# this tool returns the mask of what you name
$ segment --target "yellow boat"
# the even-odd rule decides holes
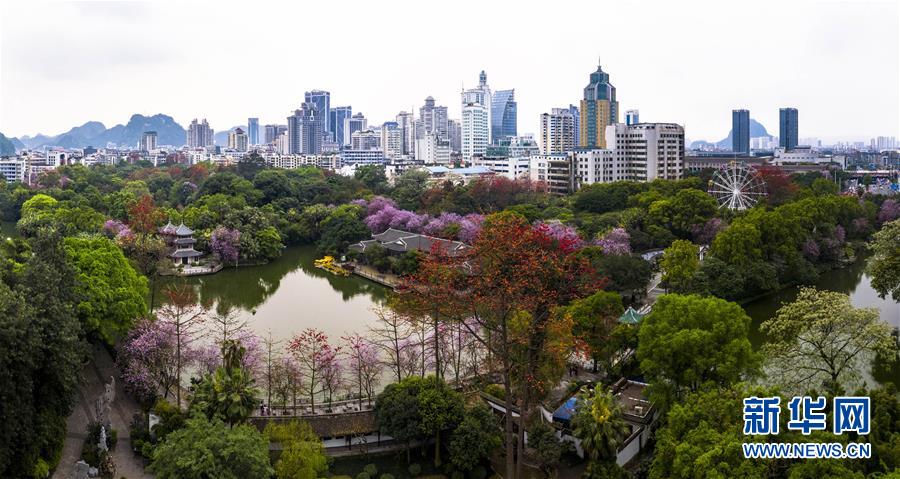
[[[334,262],[334,258],[331,256],[325,256],[324,258],[316,260],[314,262],[315,267],[319,268],[340,276],[349,276],[351,272],[339,266]]]

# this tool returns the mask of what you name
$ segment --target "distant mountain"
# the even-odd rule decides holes
[[[88,146],[103,147],[110,142],[120,146],[137,146],[144,131],[157,131],[157,144],[164,145],[180,146],[185,143],[186,132],[171,116],[160,114],[149,116],[134,114],[126,125],[117,125],[108,129],[100,122],[90,121],[65,133],[52,137],[39,134],[34,137],[23,137],[22,142],[26,148],[35,148],[46,146],[56,146],[66,148],[80,148]]]
[[[10,140],[17,150],[22,150],[26,148],[26,147],[19,139],[15,138],[10,138]]]
[[[14,155],[16,151],[16,147],[13,141],[1,133],[0,134],[0,156],[9,156]]]
[[[766,136],[771,136],[762,124],[751,118],[750,121],[750,138]],[[732,139],[733,131],[729,131],[728,137],[716,143],[716,146],[721,149],[726,149],[730,150],[732,147]]]
[[[214,140],[216,145],[222,146],[226,146],[228,142],[228,134],[232,131],[237,128],[242,128],[246,133],[247,127],[243,125],[238,125],[240,126],[235,126],[226,130],[216,132],[214,135]]]

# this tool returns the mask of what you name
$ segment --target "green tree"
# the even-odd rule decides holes
[[[351,205],[342,205],[331,211],[320,224],[321,236],[318,246],[319,251],[324,254],[338,255],[346,251],[349,245],[368,237],[370,233],[362,220],[362,211],[359,206]]]
[[[730,264],[740,267],[745,267],[762,260],[761,235],[757,227],[742,221],[736,221],[717,235],[712,244],[712,251],[715,256]]]
[[[717,298],[688,295],[669,294],[661,296],[655,304],[653,310],[643,321],[640,328],[637,354],[641,369],[651,383],[651,394],[659,405],[665,406],[682,397],[685,393],[699,390],[707,384],[723,388],[737,382],[756,371],[759,360],[748,339],[750,319],[739,305]]]
[[[537,461],[542,471],[546,477],[551,477],[553,472],[560,463],[564,449],[562,444],[556,436],[553,428],[542,421],[537,421],[528,431],[528,445],[533,451],[533,456]]]
[[[378,194],[387,190],[388,186],[387,178],[385,173],[385,169],[383,165],[363,165],[358,167],[354,174],[354,178],[361,182],[374,193]]]
[[[625,422],[620,408],[609,391],[605,390],[605,386],[599,385],[580,394],[577,402],[576,413],[572,421],[573,434],[581,440],[581,445],[592,463],[603,462],[615,462],[619,445],[627,438],[631,430],[629,425]]]
[[[502,433],[497,418],[489,408],[483,404],[478,404],[466,410],[462,420],[453,432],[451,436],[448,449],[450,462],[458,469],[464,471],[470,471],[480,464],[489,459],[492,455],[502,444]]]
[[[441,439],[442,433],[460,422],[463,416],[463,403],[462,396],[450,387],[441,379],[435,376],[428,376],[422,380],[421,387],[418,393],[418,409],[421,419],[420,423],[421,433],[425,436],[433,436],[435,441],[434,452],[435,457],[434,463],[437,468],[441,465]]]
[[[254,382],[248,370],[242,368],[242,359],[246,351],[237,340],[225,340],[221,349],[224,359],[224,365],[218,368],[211,374],[206,375],[197,386],[191,401],[191,409],[204,413],[209,418],[215,418],[223,420],[231,426],[246,421],[253,412],[259,402],[257,398],[259,391],[254,386]]]
[[[675,240],[670,247],[665,249],[661,262],[661,267],[663,271],[662,279],[670,288],[676,292],[690,292],[692,285],[692,281],[700,266],[699,255],[699,247],[688,240]]]
[[[109,344],[131,327],[134,319],[143,315],[147,310],[145,299],[148,295],[147,279],[137,273],[116,244],[104,237],[71,237],[65,239],[65,249],[78,274],[79,285],[76,292],[83,298],[76,308],[85,333],[96,335]]]
[[[590,350],[593,363],[593,372],[597,371],[598,363],[606,360],[613,351],[609,351],[608,345],[611,333],[624,310],[622,306],[622,299],[620,294],[601,290],[588,297],[573,301],[566,309],[566,313],[570,315],[574,321],[573,334],[575,338],[584,341]]]
[[[867,271],[872,278],[872,286],[879,294],[883,298],[890,294],[895,301],[900,302],[900,219],[884,224],[881,230],[873,235],[872,241],[869,245],[873,252],[872,257],[868,260]]]
[[[281,444],[281,452],[278,460],[275,465],[275,476],[279,479],[314,479],[327,476],[328,462],[321,439],[317,436],[307,422],[294,420],[287,423],[268,422],[264,432],[269,441]]]
[[[420,198],[427,187],[429,175],[426,171],[415,169],[408,169],[396,178],[394,184],[394,188],[391,195],[396,201],[400,208],[415,210],[419,208],[420,202]]]
[[[397,383],[390,384],[376,397],[375,408],[376,423],[380,431],[392,437],[399,442],[406,444],[407,459],[409,463],[409,446],[411,441],[421,437],[421,417],[419,410],[418,392],[421,387],[423,379],[417,376],[410,376]]]
[[[157,446],[153,453],[153,460],[148,469],[160,479],[202,479],[213,478],[228,479],[261,478],[270,477],[274,472],[269,460],[268,441],[254,426],[240,425],[230,428],[218,419],[209,419],[203,416],[196,416],[187,420],[184,428],[169,434],[162,443]]]
[[[752,441],[751,437],[742,434],[742,399],[750,394],[736,388],[702,391],[688,394],[683,401],[672,406],[656,435],[657,443],[649,473],[650,479],[705,479],[736,478],[755,479],[767,476],[767,465],[760,460],[743,458],[741,443]]]
[[[764,322],[761,327],[769,339],[763,350],[769,359],[770,379],[785,388],[800,393],[810,388],[823,387],[832,394],[840,394],[857,380],[876,354],[892,357],[896,348],[896,342],[891,335],[891,327],[880,319],[877,308],[853,308],[848,295],[831,291],[820,291],[813,288],[802,288],[794,302],[782,306],[774,317]]]
[[[651,204],[648,211],[652,220],[664,226],[682,239],[691,236],[692,228],[696,225],[701,225],[714,216],[718,209],[717,201],[704,191],[693,189],[682,189],[676,193],[673,198],[657,201]]]
[[[598,247],[585,247],[577,254],[589,258],[598,275],[607,279],[605,287],[606,291],[615,291],[621,294],[629,303],[633,303],[645,294],[647,286],[652,276],[651,264],[639,256],[627,255],[605,255]]]

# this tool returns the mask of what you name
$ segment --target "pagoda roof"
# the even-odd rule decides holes
[[[179,236],[188,236],[193,234],[195,232],[182,223],[175,229],[175,234]]]
[[[642,320],[645,315],[638,312],[631,307],[629,307],[620,317],[618,320],[619,323],[626,324],[638,324]]]

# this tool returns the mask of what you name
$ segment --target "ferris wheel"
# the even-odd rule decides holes
[[[740,162],[733,161],[716,171],[709,184],[709,192],[717,201],[720,207],[736,210],[744,210],[752,207],[767,195],[766,186],[759,173],[753,167]]]

